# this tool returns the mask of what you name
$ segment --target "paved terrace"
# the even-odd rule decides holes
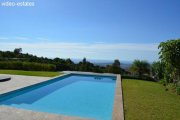
[[[12,75],[0,74],[0,76],[4,78],[7,77],[11,77],[11,80],[2,82],[0,82],[0,94],[1,94],[12,91],[18,89],[28,86],[41,82],[45,81],[51,78],[49,77],[42,77],[28,76],[16,75]]]

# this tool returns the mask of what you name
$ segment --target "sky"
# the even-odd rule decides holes
[[[57,57],[64,58],[77,58],[81,59],[85,57],[88,59],[113,60],[118,59],[126,61],[132,61],[135,59],[154,61],[158,60],[158,46],[160,42],[179,38],[180,32],[180,1],[178,0],[30,0],[24,0],[24,2],[34,2],[34,6],[2,6],[2,2],[6,2],[9,0],[0,0],[0,50],[12,50],[19,47],[23,48],[23,53],[28,53],[51,58]],[[23,2],[23,0],[11,0],[11,2]]]

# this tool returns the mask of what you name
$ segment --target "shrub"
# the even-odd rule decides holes
[[[0,69],[5,69],[20,70],[24,70],[31,71],[29,70],[36,71],[54,71],[56,70],[56,66],[52,64],[44,64],[31,62],[27,62],[13,61],[2,61],[4,62],[0,62]]]
[[[122,78],[125,79],[139,79],[149,81],[156,81],[151,77],[147,76],[143,75],[144,76],[131,75],[122,75]]]
[[[166,86],[167,82],[165,79],[162,79],[158,82],[164,86]]]
[[[173,92],[176,92],[176,85],[174,83],[170,83],[166,85],[166,88]]]
[[[176,87],[176,91],[179,96],[180,94],[180,87]]]

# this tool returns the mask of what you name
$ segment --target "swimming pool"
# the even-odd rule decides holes
[[[60,77],[44,82],[24,88],[16,91],[1,95],[0,96],[0,105],[5,105],[18,108],[27,109],[35,111],[45,112],[50,113],[61,114],[70,116],[74,116],[86,118],[90,118],[98,120],[111,120],[112,118],[113,107],[116,82],[116,76],[109,76],[89,75],[70,74]]]

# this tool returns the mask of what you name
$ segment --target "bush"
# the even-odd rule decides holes
[[[149,81],[156,81],[151,77],[147,76],[143,75],[143,76],[129,75],[122,75],[122,78],[125,79],[139,79]]]
[[[0,62],[0,69],[5,69],[20,70],[35,71],[54,71],[56,70],[56,66],[52,64],[44,64],[31,62],[27,62],[13,61],[6,61],[8,62],[2,61],[4,62]]]
[[[180,87],[176,87],[176,91],[179,96],[180,94]]]
[[[176,91],[176,85],[174,83],[170,83],[166,85],[166,88],[170,90],[170,91],[175,93]]]
[[[164,86],[166,86],[167,82],[165,79],[162,79],[158,82]]]

